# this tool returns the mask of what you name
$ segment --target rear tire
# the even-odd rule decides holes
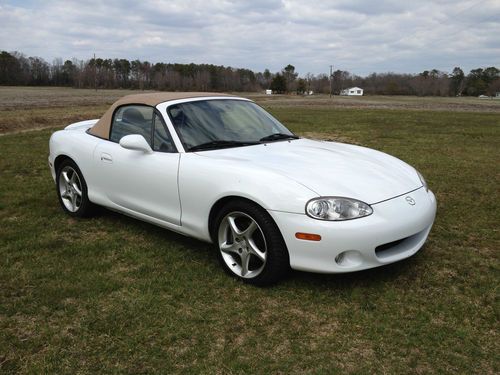
[[[56,173],[56,188],[60,204],[65,212],[69,215],[75,217],[87,217],[92,215],[95,207],[88,198],[88,192],[87,185],[82,173],[76,164],[70,159],[65,159],[60,165]]]
[[[247,283],[259,286],[267,286],[275,283],[284,277],[289,269],[289,255],[284,241],[278,227],[270,215],[261,207],[248,201],[236,200],[226,204],[216,216],[213,237],[217,250],[219,261],[226,272],[235,277]]]

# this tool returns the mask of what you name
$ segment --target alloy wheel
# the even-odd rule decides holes
[[[59,175],[59,181],[58,181],[60,197],[64,205],[67,210],[74,213],[78,211],[82,204],[82,184],[79,176],[75,169],[67,165],[61,171]]]
[[[219,225],[218,238],[218,243],[221,254],[224,261],[230,270],[238,276],[247,279],[256,277],[262,272],[266,264],[267,258],[267,247],[265,237],[263,232],[256,221],[250,216],[242,212],[231,212],[224,217]]]

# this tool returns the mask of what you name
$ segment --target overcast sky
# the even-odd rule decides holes
[[[269,68],[273,73],[291,63],[302,76],[306,73],[326,73],[332,63],[335,68],[361,75],[377,72],[402,72],[415,73],[434,68],[450,72],[456,66],[462,67],[466,72],[475,67],[500,66],[500,0],[441,0],[437,1],[415,0],[339,0],[335,1],[255,0],[248,1],[186,0],[105,0],[93,1],[77,0],[16,1],[0,0],[0,50],[19,51],[31,56],[39,56],[49,61],[56,57],[87,59],[95,53],[100,57],[138,59],[154,62],[205,63],[247,68],[259,71]]]

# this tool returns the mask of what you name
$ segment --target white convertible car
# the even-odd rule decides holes
[[[61,205],[70,216],[88,216],[96,204],[201,240],[215,243],[222,266],[231,274],[252,284],[265,285],[278,281],[289,268],[314,272],[333,273],[357,271],[395,262],[415,254],[423,245],[431,229],[436,214],[436,200],[423,178],[414,168],[394,157],[368,148],[333,142],[325,142],[299,138],[259,106],[248,99],[222,94],[196,93],[151,93],[126,96],[113,104],[101,119],[79,122],[54,133],[50,140],[49,164]]]

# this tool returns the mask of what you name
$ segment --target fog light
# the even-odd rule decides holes
[[[343,253],[338,254],[335,258],[336,263],[340,265],[342,265],[343,261],[344,261],[345,253],[346,252],[341,252]]]
[[[362,262],[362,254],[355,250],[349,250],[343,252],[339,254],[335,257],[335,261],[339,266],[348,268],[352,268],[357,266],[361,264]]]

